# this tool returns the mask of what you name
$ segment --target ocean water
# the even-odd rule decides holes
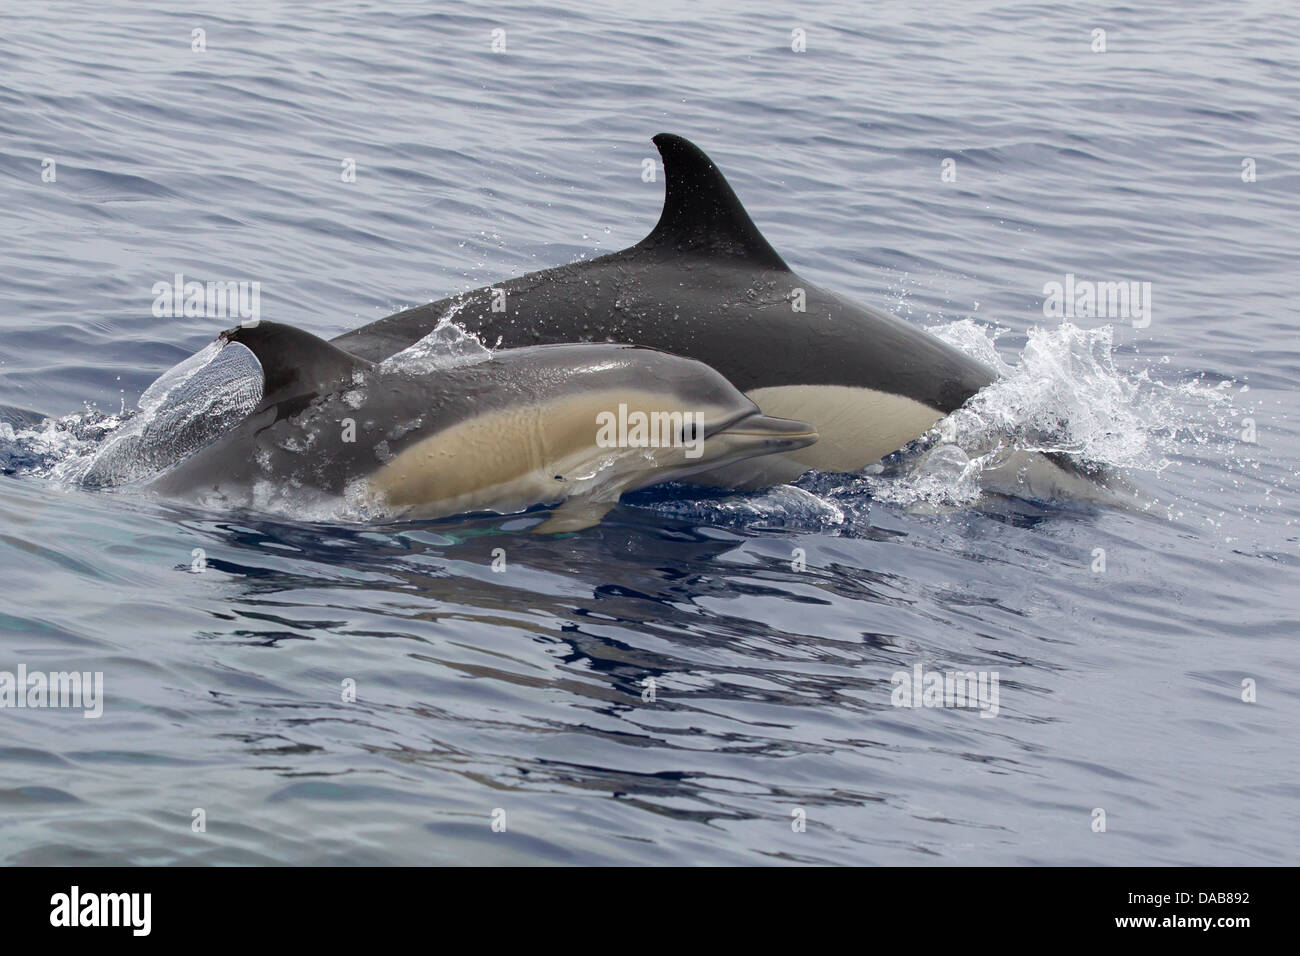
[[[103,710],[0,708],[0,859],[7,863],[1294,864],[1300,825],[1296,354],[1300,268],[1300,14],[1287,2],[1134,4],[606,3],[225,4],[205,15],[152,4],[55,4],[0,13],[0,670],[103,672]],[[173,277],[260,282],[261,315],[332,336],[412,304],[637,242],[657,219],[663,183],[641,175],[658,131],[686,134],[716,159],[767,238],[801,275],[923,325],[1000,368],[1004,377],[922,443],[857,476],[814,475],[764,493],[708,495],[674,487],[637,494],[591,531],[553,538],[527,534],[535,515],[407,523],[190,510],[75,481],[78,465],[129,424],[151,381],[207,344],[229,320],[154,316],[152,286]],[[1113,469],[1142,493],[1142,508],[992,493],[982,478],[987,456],[1011,448],[1063,450]],[[1044,286],[1070,277],[1151,284],[1144,317],[1045,315]],[[895,706],[895,675],[936,672],[997,673],[997,710]]]

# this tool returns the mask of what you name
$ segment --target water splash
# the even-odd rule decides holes
[[[440,319],[435,328],[412,345],[382,361],[378,367],[382,372],[398,372],[414,376],[453,367],[478,363],[490,359],[493,352],[484,345],[477,335],[468,331],[454,320],[467,302],[463,301],[451,305]]]
[[[1128,496],[1142,475],[1158,475],[1190,446],[1214,445],[1226,454],[1233,441],[1225,435],[1232,408],[1231,381],[1210,385],[1202,379],[1168,383],[1157,378],[1149,367],[1125,371],[1115,365],[1113,327],[1083,329],[1065,321],[1057,327],[1032,329],[1015,365],[1004,362],[995,342],[1005,330],[982,326],[968,319],[929,329],[933,334],[998,372],[998,379],[936,425],[926,435],[864,476],[864,487],[875,498],[901,504],[959,507],[974,504],[990,491],[1029,498],[1046,497],[1027,475],[1029,467],[1065,461],[1067,469],[1061,480],[1091,477]]]
[[[66,462],[55,475],[94,486],[109,486],[144,480],[160,473],[228,431],[255,409],[262,399],[263,379],[261,367],[253,353],[238,343],[213,342],[195,355],[162,374],[141,396],[138,413],[127,420],[89,457]]]
[[[94,487],[114,486],[150,478],[213,440],[248,415],[261,400],[263,380],[260,365],[250,351],[236,343],[228,345],[215,341],[162,374],[140,395],[137,411],[107,414],[88,406],[84,412],[48,419],[27,428],[0,428],[0,456],[6,463],[6,469]]]
[[[107,414],[88,405],[83,412],[45,419],[26,425],[0,422],[0,470],[7,474],[19,474],[50,478],[66,463],[94,453],[108,435],[121,424],[125,416]]]

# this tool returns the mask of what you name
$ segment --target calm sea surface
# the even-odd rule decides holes
[[[0,670],[103,672],[103,710],[0,708],[0,861],[8,863],[538,863],[1295,864],[1300,825],[1297,316],[1300,279],[1300,15],[1293,3],[1015,4],[610,2],[590,4],[222,4],[204,16],[151,3],[7,5],[0,14],[0,598]],[[592,531],[554,538],[526,534],[535,517],[373,524],[175,509],[127,490],[93,491],[67,479],[67,467],[119,424],[157,375],[205,345],[229,320],[153,316],[153,284],[173,277],[260,282],[262,315],[332,336],[411,304],[635,243],[656,221],[664,182],[641,177],[658,131],[685,134],[713,155],[774,247],[808,279],[895,312],[1004,367],[1005,379],[944,427],[948,458],[903,454],[862,476],[816,476],[762,494],[707,496],[677,488],[638,494]],[[1121,470],[1156,503],[1147,512],[981,495],[964,462],[994,442],[1065,448]],[[894,674],[922,670],[998,673],[998,710],[893,706]],[[1067,280],[1151,283],[1146,318],[1045,316],[1044,285]]]

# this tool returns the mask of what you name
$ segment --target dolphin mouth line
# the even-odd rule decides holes
[[[740,418],[716,430],[711,437],[720,436],[747,438],[775,443],[791,448],[798,448],[810,445],[817,441],[819,436],[815,427],[809,423],[795,420],[772,417],[756,411]]]

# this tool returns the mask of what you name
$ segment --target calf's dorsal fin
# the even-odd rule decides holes
[[[221,340],[240,344],[252,351],[261,366],[263,374],[263,406],[302,395],[325,393],[350,384],[354,372],[373,368],[372,363],[353,355],[310,333],[286,324],[261,320],[221,332]]]

